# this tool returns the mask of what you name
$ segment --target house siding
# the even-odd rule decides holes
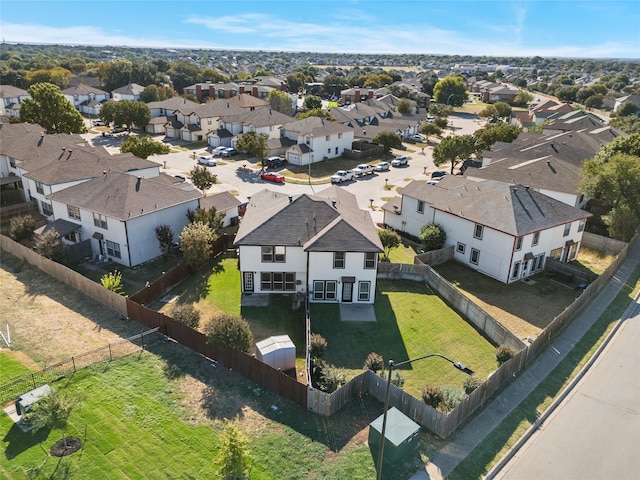
[[[345,264],[344,268],[333,268],[334,264],[334,252],[310,252],[309,261],[309,291],[313,292],[313,281],[336,281],[338,285],[336,302],[343,302],[342,293],[342,276],[355,277],[355,282],[353,286],[353,303],[373,303],[375,298],[376,277],[377,269],[364,269],[365,254],[362,252],[345,252]],[[370,282],[371,288],[368,301],[358,301],[358,286],[359,282]],[[313,301],[313,294],[309,300]]]

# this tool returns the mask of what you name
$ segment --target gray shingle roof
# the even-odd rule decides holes
[[[215,207],[217,212],[223,212],[231,208],[239,206],[242,202],[236,197],[227,191],[225,192],[217,193],[217,194],[204,197],[200,198],[200,207],[206,209],[213,207]]]

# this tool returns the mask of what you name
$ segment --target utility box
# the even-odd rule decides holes
[[[273,336],[256,343],[256,358],[276,369],[283,371],[295,369],[296,353],[296,348],[294,344],[291,340],[288,335]]]
[[[393,406],[392,408],[388,410],[385,436],[386,440],[384,448],[384,454],[383,462],[391,464],[395,464],[414,452],[417,448],[419,443],[419,434],[420,426]],[[368,443],[378,451],[382,434],[383,414],[370,424]]]
[[[30,411],[31,411],[33,405],[38,402],[42,398],[48,396],[51,392],[51,387],[47,384],[40,387],[30,391],[24,394],[17,399],[15,403],[16,413],[20,416],[22,416]]]

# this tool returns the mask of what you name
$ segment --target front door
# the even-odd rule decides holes
[[[343,282],[342,295],[342,302],[352,302],[353,283],[351,282]]]
[[[243,277],[243,286],[244,284],[243,291],[246,292],[253,292],[254,290],[253,272],[244,272]]]

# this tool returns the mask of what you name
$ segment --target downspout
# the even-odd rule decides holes
[[[128,230],[126,221],[123,221],[123,222],[125,229],[125,236],[127,244],[127,250],[129,267],[131,268],[132,267],[131,263],[132,263],[131,257],[130,244],[128,236]]]

